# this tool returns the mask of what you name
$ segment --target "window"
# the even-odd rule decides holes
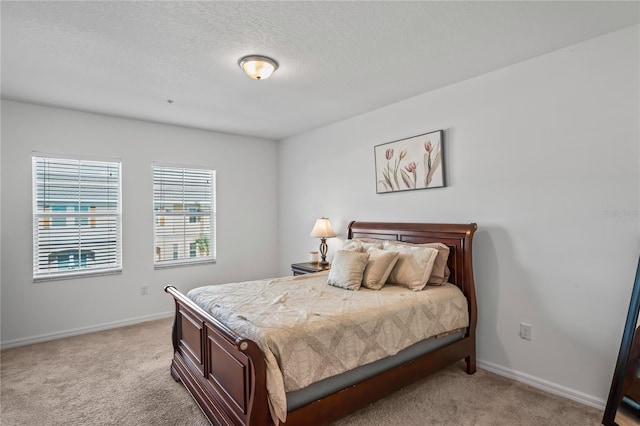
[[[162,267],[215,261],[215,171],[201,168],[186,168],[153,164],[153,198],[155,253],[155,267]]]
[[[32,159],[33,187],[33,280],[60,278],[100,273],[120,272],[122,268],[121,233],[121,161],[101,161],[78,159],[58,158],[34,155]]]

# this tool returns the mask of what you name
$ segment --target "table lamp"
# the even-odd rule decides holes
[[[327,249],[326,238],[337,237],[331,226],[329,219],[324,217],[317,219],[314,227],[310,234],[310,237],[321,238],[320,248],[321,260],[319,263],[320,266],[324,266],[329,264],[326,260]]]

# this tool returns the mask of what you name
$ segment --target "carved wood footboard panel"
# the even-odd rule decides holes
[[[213,424],[228,425],[271,425],[267,400],[265,367],[262,352],[254,342],[238,336],[203,310],[195,305],[174,287],[168,285],[164,290],[175,298],[176,312],[172,338],[175,353],[170,372],[176,380],[181,380],[205,414]]]
[[[164,290],[174,298],[176,311],[172,337],[174,350],[171,373],[176,380],[182,382],[212,424],[217,425],[272,425],[266,388],[266,369],[263,354],[256,343],[236,334],[201,308],[172,286],[166,286]],[[469,324],[464,338],[392,369],[341,390],[288,413],[286,425],[319,425],[328,423],[369,404],[427,375],[462,359],[466,359],[467,373],[472,374],[476,371],[476,355],[475,333],[477,313],[472,264],[472,239],[477,225],[388,223],[372,222],[350,222],[348,232],[348,238],[366,237],[397,240],[415,243],[442,242],[450,247],[449,267],[451,271],[450,282],[460,287],[468,301],[469,313]]]

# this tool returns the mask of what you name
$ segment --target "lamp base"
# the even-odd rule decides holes
[[[328,247],[326,243],[326,238],[321,238],[321,243],[319,248],[321,256],[321,260],[319,261],[319,265],[321,266],[325,266],[329,264],[326,260],[326,256]]]

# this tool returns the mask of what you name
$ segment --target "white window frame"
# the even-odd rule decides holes
[[[153,256],[154,268],[156,269],[216,263],[216,171],[209,167],[179,165],[153,162],[152,165],[152,183],[153,187],[152,198],[154,249]],[[156,186],[157,184],[155,174],[156,168],[164,168],[179,169],[183,171],[205,171],[210,173],[211,179],[211,211],[194,211],[186,209],[185,195],[183,191],[183,195],[182,200],[183,210],[163,211],[157,210],[156,205],[161,201],[156,198]],[[172,242],[171,245],[172,249],[170,253],[164,253],[160,250],[160,257],[167,257],[163,260],[159,260],[159,236],[158,227],[164,226],[165,218],[170,216],[180,216],[184,217],[186,221],[190,221],[189,217],[209,216],[209,256],[183,257],[176,260],[173,255],[174,251]],[[189,242],[183,235],[182,246],[182,252],[190,253]]]
[[[122,160],[112,158],[100,158],[69,155],[63,155],[32,152],[32,197],[33,203],[32,208],[33,240],[33,282],[86,277],[122,273]],[[42,160],[75,162],[79,164],[94,163],[109,164],[117,167],[117,205],[115,210],[105,211],[85,211],[80,208],[75,211],[58,212],[53,210],[49,211],[38,211],[38,186],[47,184],[38,181],[36,164]],[[39,224],[41,219],[48,219],[52,225],[57,217],[73,217],[76,224],[80,227],[83,222],[116,216],[114,233],[110,234],[110,238],[115,238],[116,242],[114,263],[109,266],[71,269],[67,270],[43,271],[39,264],[41,247],[40,232]],[[79,207],[83,199],[80,195],[77,200]],[[80,239],[78,243],[81,251],[82,243]],[[79,228],[79,235],[83,229]],[[79,180],[77,185],[81,185]]]

